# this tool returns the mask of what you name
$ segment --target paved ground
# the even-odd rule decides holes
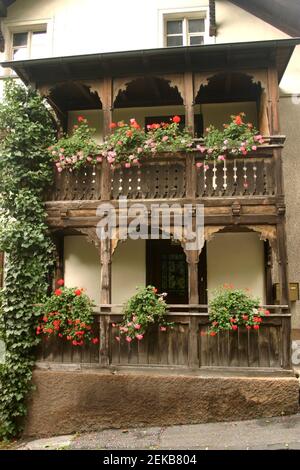
[[[300,414],[292,416],[237,422],[174,426],[172,427],[113,430],[107,430],[99,432],[79,435],[63,436],[52,438],[20,442],[14,447],[20,450],[56,450],[89,449],[94,450],[107,449],[111,450],[140,449],[156,450],[163,449],[207,450],[220,449],[296,449],[300,450]]]

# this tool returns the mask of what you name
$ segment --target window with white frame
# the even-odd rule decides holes
[[[17,31],[12,33],[12,46],[11,55],[12,60],[16,60],[33,59],[45,57],[47,54],[47,31],[46,26],[36,27],[36,28],[25,31]]]
[[[203,15],[195,14],[196,15],[190,14],[186,16],[170,15],[166,15],[164,19],[165,39],[165,46],[168,47],[180,46],[199,45],[204,44],[208,35],[208,31],[209,27],[207,18],[205,12]]]

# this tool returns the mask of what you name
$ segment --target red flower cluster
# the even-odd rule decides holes
[[[124,121],[119,121],[118,123],[112,122],[111,121],[110,126],[109,124],[110,129],[114,129],[118,127],[124,127],[125,125]],[[130,126],[135,129],[139,129],[141,128],[139,124],[138,124],[134,118],[131,118],[130,121]]]
[[[56,284],[61,287],[55,290],[52,297],[49,298],[49,307],[47,307],[47,300],[44,307],[46,312],[42,316],[39,324],[36,329],[36,335],[44,334],[48,336],[56,336],[60,338],[64,338],[72,343],[73,346],[82,346],[87,343],[97,344],[99,340],[92,334],[92,326],[93,318],[91,309],[92,305],[87,296],[83,294],[83,289],[65,288],[63,279],[59,279]],[[81,296],[81,299],[75,302],[75,299]],[[50,310],[54,306],[55,310]]]

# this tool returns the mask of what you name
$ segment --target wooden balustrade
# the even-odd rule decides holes
[[[209,319],[206,305],[170,305],[168,312],[168,321],[173,322],[173,326],[162,332],[157,325],[153,325],[145,335],[143,341],[134,341],[128,344],[124,339],[118,343],[115,338],[118,334],[118,328],[114,324],[121,320],[120,306],[114,305],[103,305],[95,314],[95,326],[100,339],[99,345],[91,345],[80,348],[58,339],[44,339],[39,349],[38,363],[51,363],[92,367],[119,367],[123,366],[148,367],[164,367],[198,369],[210,367],[269,369],[290,369],[290,343],[286,341],[284,332],[290,317],[286,306],[267,306],[271,312],[270,316],[264,318],[259,331],[240,328],[235,332],[222,332],[213,337],[206,334],[209,326]]]
[[[107,180],[109,177],[108,192],[110,187],[110,198],[114,200],[124,196],[131,200],[142,199],[178,199],[194,197],[203,198],[223,197],[272,196],[277,194],[277,185],[275,150],[281,147],[281,137],[270,139],[266,146],[258,147],[257,151],[244,157],[233,158],[228,156],[225,161],[215,162],[206,161],[204,155],[197,151],[186,153],[161,154],[151,157],[145,157],[141,159],[141,165],[133,165],[129,168],[117,167],[112,171],[107,171]],[[101,175],[102,168],[99,164],[70,172],[66,170],[56,175],[53,187],[45,199],[51,201],[101,200],[101,184],[105,180],[106,174]]]

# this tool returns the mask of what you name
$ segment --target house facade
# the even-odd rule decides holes
[[[72,0],[24,1],[1,1],[2,82],[12,75],[37,88],[55,111],[62,131],[70,131],[82,114],[96,130],[96,139],[100,142],[110,131],[110,123],[135,118],[142,127],[178,115],[199,139],[210,124],[220,128],[234,115],[243,112],[265,138],[265,144],[252,155],[205,166],[201,152],[167,155],[145,160],[141,167],[111,169],[106,163],[74,174],[56,173],[55,183],[45,198],[49,224],[57,249],[56,277],[64,277],[66,285],[83,287],[96,303],[100,345],[81,352],[56,344],[44,345],[40,351],[36,378],[40,392],[33,401],[27,433],[38,433],[43,413],[43,396],[49,387],[60,387],[65,397],[73,391],[74,369],[76,373],[76,400],[91,400],[96,395],[95,416],[106,424],[126,423],[108,404],[110,394],[119,402],[123,386],[126,398],[132,389],[145,408],[145,416],[134,424],[159,422],[150,412],[154,404],[167,422],[193,422],[210,419],[229,419],[229,408],[217,413],[217,406],[227,395],[224,375],[231,375],[232,393],[242,397],[236,411],[243,417],[295,411],[297,406],[295,382],[292,372],[291,339],[298,340],[300,327],[300,306],[298,295],[300,257],[297,237],[300,221],[299,209],[300,191],[295,180],[300,171],[298,157],[300,106],[300,53],[295,10],[287,5],[287,20],[283,25],[277,13],[277,2],[266,2],[272,13],[258,8],[251,13],[244,2],[179,0],[133,1],[128,5],[118,1],[105,2]],[[174,235],[178,227],[172,218],[169,239],[147,240],[122,240],[117,226],[113,240],[101,242],[97,235],[97,208],[100,202],[108,202],[119,211],[120,197],[126,197],[129,205],[141,202],[150,210],[152,203],[190,204],[193,214],[198,203],[204,206],[204,245],[188,251],[184,236],[175,243]],[[142,346],[116,344],[113,324],[120,316],[120,305],[134,293],[136,286],[150,284],[168,293],[170,319],[176,324],[164,337],[158,330]],[[249,290],[270,308],[271,315],[259,332],[246,332],[209,338],[205,333],[208,327],[207,303],[214,289],[225,283]],[[176,403],[178,387],[194,405],[192,414],[184,405],[172,418],[162,397],[164,387],[172,404]],[[267,385],[270,391],[265,402],[254,401],[253,411],[249,411],[249,392],[260,395]],[[215,408],[203,412],[204,394],[215,396]],[[64,423],[63,430],[69,433],[73,425]],[[53,422],[47,425],[50,433],[55,427],[55,413]],[[90,415],[91,426],[98,427]]]

